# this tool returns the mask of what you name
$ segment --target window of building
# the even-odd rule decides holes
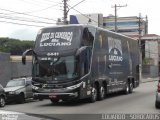
[[[125,26],[134,25],[138,25],[138,22],[134,21],[128,21],[124,22],[117,22],[117,26]],[[110,22],[106,23],[103,23],[103,26],[107,26],[105,27],[110,26],[115,26],[115,22]]]

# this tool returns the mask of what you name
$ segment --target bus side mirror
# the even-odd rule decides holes
[[[84,47],[79,48],[76,53],[76,57],[77,56],[88,47],[86,46],[82,46]]]
[[[24,55],[22,55],[22,62],[25,66],[26,62],[26,56]]]
[[[25,66],[26,62],[26,54],[30,52],[34,53],[35,52],[31,49],[29,49],[25,51],[22,55],[22,64],[24,64]]]

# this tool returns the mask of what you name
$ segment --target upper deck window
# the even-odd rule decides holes
[[[35,50],[36,54],[38,52],[44,52],[48,51],[46,52],[53,51],[64,51],[72,49],[76,49],[79,48],[80,44],[80,40],[82,35],[81,36],[82,31],[82,27],[76,26],[66,26],[64,27],[47,28],[41,30],[41,31],[37,36],[36,42],[35,45]]]
[[[95,29],[91,28],[84,28],[83,33],[81,45],[84,46],[92,46],[93,44],[95,33]]]

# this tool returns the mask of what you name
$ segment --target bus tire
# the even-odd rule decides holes
[[[93,85],[91,92],[90,102],[93,103],[96,101],[97,101],[97,88],[94,86]]]
[[[5,105],[5,98],[2,96],[0,96],[0,107],[4,107]]]
[[[99,93],[98,100],[103,100],[105,97],[105,90],[104,85],[102,85],[99,90]]]
[[[155,107],[158,109],[160,109],[160,104],[157,100],[155,103]]]
[[[129,94],[129,83],[127,81],[126,85],[124,93],[125,91],[125,94]]]
[[[133,84],[131,80],[129,83],[129,93],[132,93],[133,91]]]

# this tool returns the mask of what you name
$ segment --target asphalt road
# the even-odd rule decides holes
[[[155,93],[156,89],[157,81],[154,82],[151,82],[143,83],[137,88],[133,90],[135,91],[131,94],[127,95],[121,94],[123,93],[109,95],[107,98],[102,101],[98,101],[94,103],[89,103],[85,100],[81,101],[77,103],[69,103],[61,102],[56,104],[52,104],[49,100],[37,101],[32,101],[34,100],[29,101],[24,104],[11,104],[7,105],[3,108],[0,109],[2,110],[6,110],[20,112],[24,113],[35,114],[53,117],[59,118],[65,120],[69,120],[74,119],[78,120],[78,118],[80,118],[85,117],[83,118],[90,117],[86,120],[93,119],[103,119],[101,118],[103,114],[111,114],[115,113],[130,114],[135,113],[133,114],[145,113],[149,113],[160,114],[160,109],[156,109],[155,106]],[[80,117],[77,117],[77,113],[78,115]],[[71,116],[68,115],[73,115]],[[96,116],[93,115],[98,115]]]

